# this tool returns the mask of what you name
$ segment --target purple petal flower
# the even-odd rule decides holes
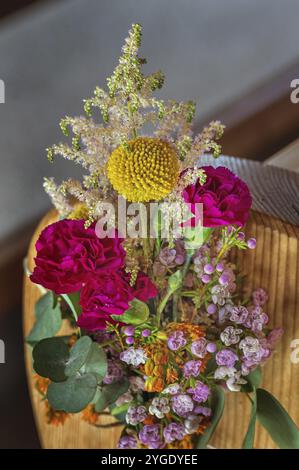
[[[183,425],[182,424],[174,423],[175,422],[168,424],[164,429],[163,433],[166,443],[170,443],[176,440],[181,440],[184,438],[185,434],[185,430]]]
[[[144,329],[141,333],[142,337],[149,337],[151,335],[151,331],[148,329]]]
[[[214,314],[215,312],[216,314],[217,308],[215,304],[209,304],[207,307],[207,313],[210,315]]]
[[[222,349],[221,351],[217,352],[216,357],[216,361],[217,365],[222,366],[233,367],[238,359],[238,356],[232,350],[226,349]]]
[[[135,328],[133,326],[129,325],[129,326],[124,327],[123,331],[126,336],[134,336]]]
[[[256,247],[256,240],[255,238],[251,238],[247,240],[247,245],[249,249],[255,249]]]
[[[203,274],[201,277],[201,279],[204,284],[208,284],[211,280],[211,277],[207,274]]]
[[[202,362],[198,360],[191,360],[187,362],[186,362],[184,366],[184,375],[186,378],[190,378],[191,376],[196,377],[198,376],[200,372],[200,368],[202,364]]]
[[[124,372],[121,367],[117,362],[113,361],[109,358],[107,362],[108,364],[107,371],[103,381],[104,384],[111,384],[115,382],[117,382],[123,377],[124,373]]]
[[[146,445],[149,449],[156,449],[161,448],[165,445],[164,444],[161,438],[161,427],[158,423],[153,425],[145,425],[141,430],[138,437],[142,444]]]
[[[137,439],[133,436],[126,435],[121,437],[118,443],[118,448],[121,449],[137,449]]]
[[[144,406],[140,406],[134,407],[136,406],[130,406],[127,411],[126,416],[126,422],[131,425],[135,426],[143,421],[147,416],[147,412],[145,407]]]
[[[216,266],[216,270],[219,272],[222,272],[224,269],[224,267],[222,263],[218,263]]]
[[[199,414],[201,414],[206,417],[210,417],[212,413],[212,412],[211,408],[202,406],[198,406],[194,409],[194,413]]]
[[[246,321],[248,317],[249,312],[248,312],[247,308],[243,306],[238,306],[240,307],[233,307],[230,316],[230,320],[238,324],[244,324]]]
[[[187,391],[191,394],[194,401],[199,402],[199,403],[204,402],[208,399],[210,392],[210,390],[208,386],[199,381],[196,384],[196,386],[188,389]]]
[[[147,358],[144,350],[140,348],[136,349],[135,350],[132,346],[126,350],[120,353],[120,359],[124,362],[135,367],[136,367],[142,364],[145,364]]]
[[[204,268],[204,272],[209,275],[213,273],[215,268],[214,267],[211,263],[209,263],[205,265]]]
[[[217,349],[217,347],[215,343],[209,342],[211,343],[208,343],[206,348],[207,352],[211,353],[215,353]]]
[[[179,416],[184,417],[188,415],[193,410],[194,406],[193,400],[192,399],[189,395],[185,394],[181,394],[174,396],[172,399],[172,408],[175,413]]]
[[[204,357],[206,354],[206,346],[207,342],[205,338],[200,338],[192,343],[190,349],[193,355],[200,358],[204,358]]]
[[[167,343],[169,349],[173,351],[175,351],[183,347],[187,344],[187,341],[182,331],[176,331],[172,333],[169,335]]]
[[[135,337],[129,336],[125,339],[126,344],[130,345],[134,344],[135,341],[134,338]]]
[[[257,306],[263,306],[268,300],[268,296],[267,292],[263,289],[262,288],[258,288],[252,293],[253,303]]]

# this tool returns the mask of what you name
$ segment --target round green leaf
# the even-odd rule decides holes
[[[61,327],[62,321],[60,305],[58,303],[53,309],[52,304],[53,299],[51,297],[51,303],[49,303],[49,297],[46,299],[43,298],[48,296],[47,295],[41,298],[45,300],[37,306],[36,315],[36,321],[31,331],[25,340],[32,345],[36,343],[45,338],[51,338],[58,332]]]
[[[105,352],[101,346],[96,343],[92,343],[89,352],[88,356],[85,363],[85,371],[91,373],[96,374],[98,381],[102,381],[106,374],[107,370],[107,358]]]
[[[54,304],[54,297],[52,292],[47,292],[46,294],[39,298],[35,305],[35,314],[37,320],[44,312],[52,309]]]
[[[83,409],[91,402],[96,392],[97,386],[97,378],[92,374],[87,374],[80,376],[75,376],[69,377],[66,381],[58,383],[51,383],[48,388],[47,393],[47,398],[51,406],[56,410],[61,410],[72,413],[80,412]]]
[[[283,407],[270,393],[263,389],[257,389],[257,417],[262,426],[266,429],[276,444],[283,449],[299,449],[299,429]]]
[[[55,337],[57,338],[47,338],[42,340],[36,344],[33,350],[33,368],[41,376],[49,378],[56,383],[66,379],[65,372],[65,367],[69,357],[69,350],[67,345],[61,338]]]
[[[84,336],[77,340],[77,341],[71,349],[70,351],[70,355],[65,368],[65,374],[69,377],[75,374],[85,363],[89,353],[92,343],[91,337]]]

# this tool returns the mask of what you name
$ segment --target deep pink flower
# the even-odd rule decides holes
[[[78,320],[78,325],[88,331],[94,331],[106,328],[106,322],[115,323],[110,315],[122,315],[129,307],[129,303],[134,297],[132,289],[127,280],[118,273],[114,273],[104,274],[99,277],[89,281],[83,288],[80,295],[80,304],[82,308],[82,312]]]
[[[118,269],[123,266],[125,254],[122,244],[123,239],[119,238],[116,231],[114,238],[100,238],[96,235],[94,225],[86,229],[84,226],[84,220],[69,220],[65,219],[52,224],[46,227],[42,232],[36,244],[37,254],[35,260],[36,266],[33,273],[30,278],[33,282],[41,285],[53,291],[57,294],[74,292],[80,290],[83,284],[89,279],[100,274],[109,272]]]
[[[80,304],[82,308],[82,312],[78,320],[78,325],[88,331],[95,331],[105,329],[107,322],[112,323],[116,323],[111,317],[111,315],[120,315],[119,323],[121,321],[121,316],[129,307],[129,302],[136,298],[140,300],[145,301],[157,294],[157,289],[148,277],[143,273],[139,273],[139,283],[137,278],[136,284],[132,287],[129,282],[129,276],[122,271],[105,274],[87,282],[82,289],[80,297]]]
[[[192,204],[203,203],[203,219],[202,223],[204,227],[214,227],[226,225],[236,225],[243,226],[247,221],[252,200],[248,187],[241,179],[228,169],[224,167],[201,166],[205,172],[207,177],[205,184],[200,185],[199,180],[185,188],[183,192],[184,201],[191,204],[192,213],[196,215],[195,208]],[[194,225],[195,217],[189,221]]]
[[[157,288],[146,274],[142,272],[139,272],[134,286],[134,296],[141,301],[145,302],[146,301],[150,298],[156,297],[158,293],[158,289]]]

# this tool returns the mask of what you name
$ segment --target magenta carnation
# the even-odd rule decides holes
[[[123,239],[119,238],[116,233],[114,238],[100,238],[96,235],[94,225],[87,228],[84,227],[84,220],[69,220],[65,219],[52,224],[46,227],[40,235],[36,245],[37,254],[35,260],[36,266],[33,273],[30,278],[33,282],[53,291],[57,294],[68,293],[77,291],[81,289],[83,283],[92,277],[101,273],[106,273],[121,267],[124,262],[125,252],[121,244]]]
[[[141,301],[145,302],[150,298],[156,297],[158,293],[158,289],[157,288],[150,279],[147,275],[142,272],[139,272],[134,286],[134,293],[135,297]]]
[[[145,301],[157,294],[157,289],[151,281],[143,272],[139,274],[142,278],[142,286],[138,285],[138,278],[135,286],[132,287],[129,282],[129,277],[122,271],[104,274],[97,278],[89,281],[82,289],[80,297],[80,304],[82,308],[82,312],[78,320],[78,325],[88,331],[95,331],[105,329],[107,322],[111,323],[115,323],[110,315],[122,315],[129,307],[129,302],[136,298],[140,300]],[[119,321],[121,322],[121,316]]]
[[[248,187],[241,179],[228,169],[224,167],[201,166],[205,172],[207,177],[205,184],[201,185],[198,178],[195,184],[188,185],[183,191],[183,197],[185,201],[190,204],[192,212],[196,214],[195,209],[192,204],[203,203],[203,227],[214,227],[226,225],[236,225],[243,226],[247,221],[252,200]],[[193,217],[192,225],[194,222]]]

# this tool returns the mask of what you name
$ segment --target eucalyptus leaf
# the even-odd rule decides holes
[[[262,426],[266,429],[275,443],[282,449],[299,449],[299,429],[283,407],[278,401],[277,399],[264,389],[259,388],[257,391],[257,417]]]
[[[211,421],[209,425],[202,435],[199,438],[196,445],[196,448],[201,449],[206,448],[207,445],[216,429],[217,426],[222,416],[224,408],[225,400],[225,395],[223,389],[217,386],[212,392],[211,402],[212,414]]]
[[[51,406],[56,410],[62,410],[71,413],[75,413],[79,412],[87,406],[92,400],[96,392],[97,386],[97,378],[92,374],[85,374],[83,375],[78,375],[70,377],[64,382],[50,384],[47,391],[47,398]]]
[[[95,374],[97,376],[98,382],[102,381],[106,374],[107,370],[107,359],[106,354],[104,350],[100,345],[96,343],[92,343],[89,352],[88,356],[85,363],[85,371],[91,373]]]
[[[45,338],[50,338],[54,336],[58,332],[62,325],[62,321],[60,305],[58,303],[53,309],[49,302],[44,301],[36,310],[36,321],[32,329],[29,334],[26,338],[26,342],[33,345]]]
[[[65,368],[65,374],[69,377],[73,375],[84,365],[86,361],[91,348],[92,342],[91,338],[87,336],[82,336],[84,337],[79,338],[70,351],[70,355]]]
[[[54,305],[54,297],[52,292],[47,292],[47,293],[38,299],[35,305],[35,315],[36,319],[39,319],[41,315],[42,316],[44,312],[52,309]]]
[[[121,316],[115,315],[110,316],[116,321],[120,321],[127,324],[138,325],[146,322],[149,316],[149,308],[147,304],[137,299],[133,299],[130,303],[130,307]]]
[[[256,419],[257,409],[257,401],[256,392],[254,389],[254,392],[252,396],[252,405],[250,419],[248,427],[242,446],[243,449],[252,449],[254,444],[255,430]]]
[[[66,364],[69,358],[69,349],[64,340],[58,337],[46,338],[37,343],[34,348],[32,353],[33,357],[33,367],[36,372],[43,377],[46,377],[55,382],[60,382],[66,380],[65,369]]]
[[[125,380],[111,384],[103,386],[101,393],[95,407],[96,412],[101,412],[111,404],[115,402],[118,398],[128,390],[129,386],[129,382],[125,378]]]

